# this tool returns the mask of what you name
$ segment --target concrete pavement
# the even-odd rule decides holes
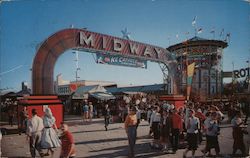
[[[72,117],[67,121],[70,126],[70,130],[73,134],[76,146],[77,153],[77,157],[94,158],[108,158],[113,157],[120,158],[127,157],[128,150],[127,145],[128,144],[126,134],[124,130],[123,123],[116,123],[110,124],[108,131],[105,131],[103,119],[94,119],[92,123],[83,124],[79,117]],[[158,150],[154,150],[150,148],[149,144],[153,139],[148,137],[148,133],[149,129],[147,121],[143,121],[138,128],[138,139],[136,143],[136,150],[135,148],[136,157],[152,157],[163,158],[167,157],[172,158],[181,158],[183,153],[184,149],[178,150],[176,154],[166,154]],[[2,141],[2,157],[22,158],[26,157],[30,157],[28,142],[25,135],[11,134],[13,135],[4,135]],[[220,146],[223,157],[231,157],[233,141],[232,136],[232,131],[231,127],[225,126],[221,130],[219,137]],[[196,153],[197,157],[202,157],[201,149],[203,149],[205,142],[203,142],[199,147]],[[57,148],[53,156],[54,157],[59,157],[60,152],[60,148]],[[245,134],[245,139],[246,143],[250,144],[250,136]],[[248,130],[250,134],[250,128],[248,125]],[[191,157],[191,153],[189,153],[188,157]],[[53,157],[49,156],[45,158]],[[214,150],[212,153],[214,154]]]

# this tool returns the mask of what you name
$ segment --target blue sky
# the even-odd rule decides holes
[[[31,70],[32,62],[36,52],[36,45],[43,41],[52,34],[62,29],[69,28],[71,24],[76,28],[86,28],[91,31],[121,37],[121,30],[126,27],[130,33],[133,40],[164,47],[186,40],[185,32],[190,32],[188,38],[194,37],[194,29],[191,24],[194,17],[197,16],[197,26],[203,28],[203,33],[197,35],[203,38],[211,39],[213,36],[210,32],[213,27],[215,28],[215,39],[221,39],[219,35],[222,29],[231,34],[229,47],[224,50],[223,69],[226,71],[232,70],[232,61],[236,70],[247,66],[246,62],[250,56],[250,7],[249,3],[242,0],[39,0],[21,0],[19,1],[5,1],[0,4],[0,24],[1,28],[0,37],[0,58],[1,88],[14,88],[11,90],[20,90],[22,81],[27,81],[31,86]],[[148,62],[148,68],[145,69],[95,64],[93,54],[83,52],[79,54],[79,65],[81,69],[79,73],[80,79],[114,81],[121,85],[127,85],[129,84],[136,85],[162,83],[162,73],[157,63]],[[58,60],[55,67],[55,75],[62,73],[65,80],[75,80],[75,57],[71,49],[62,55]],[[177,33],[180,38],[175,38]]]

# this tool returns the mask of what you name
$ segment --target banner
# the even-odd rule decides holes
[[[191,92],[192,82],[194,71],[195,66],[195,62],[191,63],[193,64],[188,65],[187,70],[187,100],[189,100],[190,94]]]
[[[100,64],[108,64],[113,65],[124,66],[140,68],[145,68],[146,70],[147,66],[147,62],[146,60],[142,60],[138,59],[125,57],[118,55],[99,54],[96,54],[97,60],[96,62]]]

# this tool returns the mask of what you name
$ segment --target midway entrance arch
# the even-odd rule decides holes
[[[179,76],[176,72],[177,68],[177,64],[176,60],[172,57],[171,53],[165,49],[160,47],[120,38],[98,33],[85,30],[86,29],[64,29],[52,35],[45,40],[39,48],[33,61],[32,72],[32,87],[34,95],[47,95],[54,94],[54,82],[53,78],[54,74],[54,67],[57,60],[60,55],[69,49],[78,49],[94,53],[102,53],[114,55],[118,55],[152,61],[162,63],[168,67],[169,74],[171,79],[172,89],[173,94],[179,94]]]

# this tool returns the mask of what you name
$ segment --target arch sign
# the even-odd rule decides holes
[[[83,49],[89,49],[90,51],[99,52],[108,52],[111,54],[120,54],[126,56],[134,57],[138,57],[141,59],[143,59],[155,61],[159,61],[161,62],[167,58],[167,54],[169,53],[166,49],[158,47],[133,41],[119,38],[101,34],[96,33],[87,31],[80,31],[79,34],[79,45],[83,47]]]
[[[44,94],[42,95],[54,94],[53,78],[53,74],[54,68],[56,61],[60,55],[69,49],[76,49],[94,53],[108,54],[113,55],[117,55],[158,62],[160,62],[168,65],[169,71],[173,77],[177,78],[175,72],[177,65],[175,59],[173,59],[170,52],[165,49],[160,47],[129,40],[111,36],[89,31],[82,29],[66,29],[55,33],[46,39],[39,48],[33,61],[32,74],[32,84],[33,94],[39,95]],[[180,86],[175,86],[175,90],[176,88]],[[178,93],[178,90],[174,91]],[[176,82],[173,84],[176,85]]]

